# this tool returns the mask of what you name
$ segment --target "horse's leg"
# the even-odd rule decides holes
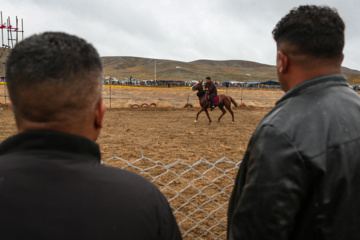
[[[208,122],[209,126],[211,123],[211,119],[208,112],[207,107],[207,106],[203,109],[205,109],[205,113],[206,113],[209,120],[209,124]]]
[[[226,109],[231,113],[232,117],[232,123],[234,123],[234,114],[231,108],[231,101],[227,102],[227,104],[225,104]]]
[[[220,122],[220,120],[223,116],[224,114],[225,116],[226,112],[223,106],[224,105],[220,105],[218,106],[222,112],[222,115],[218,118],[218,122]]]
[[[193,122],[197,122],[199,114],[206,109],[203,107],[202,107],[200,111],[197,113],[196,120]]]

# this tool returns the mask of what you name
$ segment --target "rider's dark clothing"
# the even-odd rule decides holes
[[[211,106],[214,106],[214,96],[215,98],[217,94],[215,93],[210,93],[209,98],[210,103],[211,101]]]
[[[212,93],[216,93],[217,95],[217,89],[213,81],[209,81],[211,82],[205,84],[205,90],[209,92],[210,94]]]
[[[210,93],[209,98],[210,103],[211,101],[211,106],[215,106],[213,98],[217,95],[217,89],[213,81],[208,82],[210,83],[207,82],[205,85],[205,90],[209,92]]]

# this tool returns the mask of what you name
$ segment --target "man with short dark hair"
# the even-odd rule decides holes
[[[360,97],[350,89],[346,78],[340,74],[343,55],[345,25],[335,9],[324,6],[306,6],[293,9],[278,23],[272,33],[277,44],[277,73],[281,86],[286,93],[258,125],[250,141],[235,183],[228,210],[228,239],[294,239],[356,240],[360,238],[360,192],[358,187],[360,180],[360,130],[359,126],[360,112]]]
[[[206,80],[205,89],[209,94],[209,99],[211,106],[210,104],[211,108],[211,112],[215,107],[214,101],[214,97],[216,97],[217,93],[217,89],[213,81],[212,82],[210,77],[206,77]]]
[[[92,45],[77,37],[63,33],[48,32],[40,35],[34,35],[17,44],[8,59],[6,67],[8,88],[19,133],[5,140],[0,146],[0,201],[1,209],[0,232],[1,239],[169,239],[182,239],[179,230],[167,200],[155,186],[144,178],[132,172],[100,165],[100,148],[95,142],[103,125],[105,106],[102,96],[102,66],[100,57]]]

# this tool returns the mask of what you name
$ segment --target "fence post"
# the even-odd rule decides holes
[[[188,91],[187,104],[189,104],[189,97],[190,89],[189,87]]]
[[[111,83],[110,86],[110,100],[109,98],[110,102],[110,110],[111,108],[111,104],[112,94]]]
[[[244,86],[242,85],[241,98],[241,102],[242,104],[243,96],[243,90]]]

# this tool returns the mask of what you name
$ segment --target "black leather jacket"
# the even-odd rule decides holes
[[[259,124],[250,141],[244,158],[237,176],[228,211],[228,239],[277,239],[299,239],[303,240],[320,239],[348,240],[355,239],[360,239],[360,97],[350,88],[344,76],[339,74],[333,74],[312,79],[298,85],[285,94]]]

